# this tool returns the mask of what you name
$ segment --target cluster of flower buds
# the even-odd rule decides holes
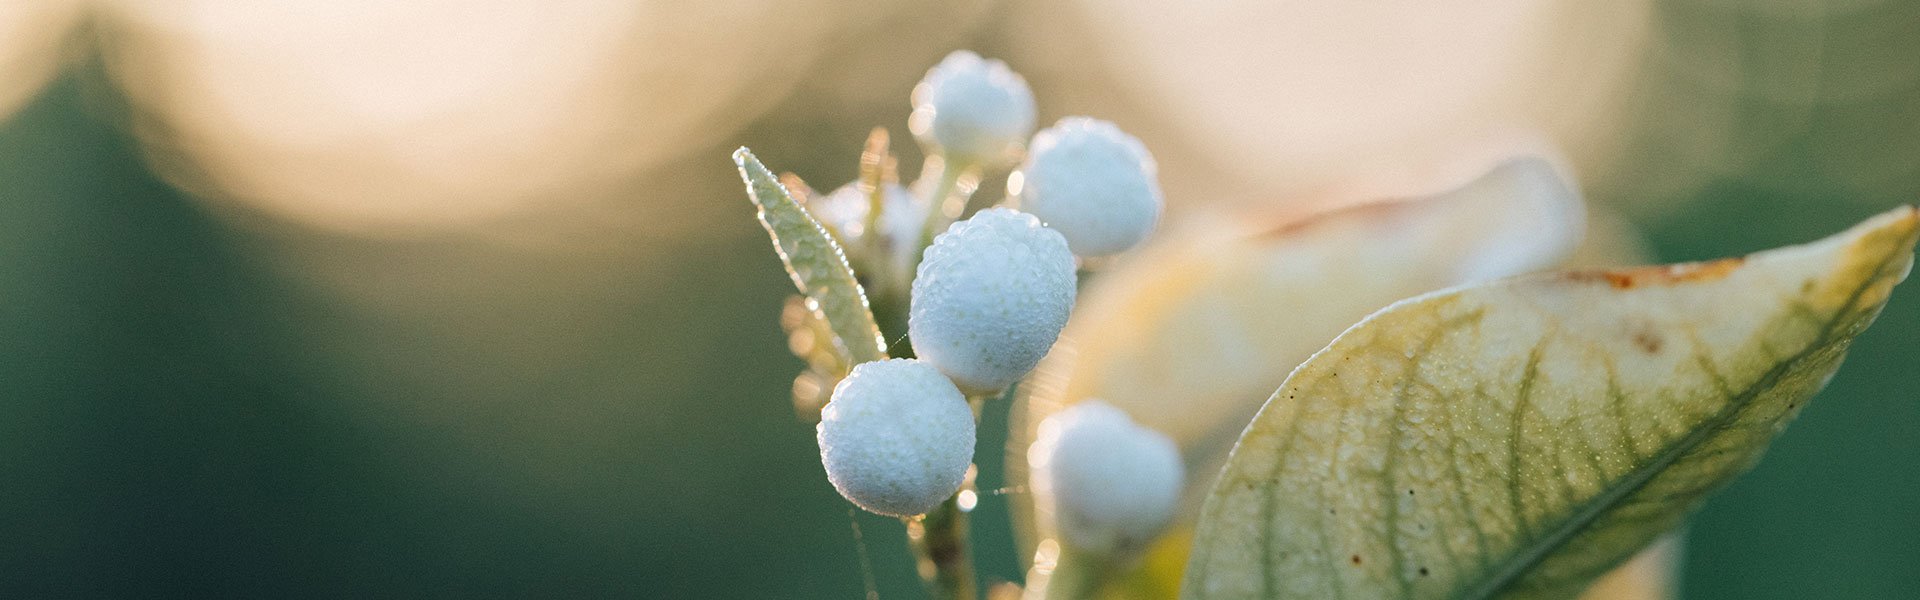
[[[964,394],[985,395],[998,392],[1022,378],[1045,356],[1066,324],[1076,293],[1075,263],[1064,238],[1031,215],[994,207],[953,225],[926,249],[912,284],[909,331],[918,360],[892,360],[858,365],[836,388],[822,413],[818,434],[828,477],[842,494],[857,505],[880,514],[907,516],[926,512],[960,489],[973,452],[973,414]],[[965,445],[953,442],[964,430]]]
[[[1159,221],[1162,203],[1153,160],[1141,143],[1109,122],[1072,116],[1035,135],[1036,105],[1026,82],[1003,63],[960,50],[932,69],[914,90],[910,128],[930,159],[919,184],[898,186],[883,130],[870,139],[860,180],[818,197],[794,182],[811,212],[843,245],[858,277],[874,297],[874,314],[888,340],[905,333],[915,357],[857,364],[835,385],[821,413],[816,432],[828,478],[843,496],[866,511],[908,517],[932,511],[964,486],[975,445],[975,415],[968,400],[1000,393],[1026,376],[1053,347],[1074,306],[1081,260],[1120,254],[1143,241]],[[1092,403],[1061,434],[1045,459],[1048,488],[1071,524],[1074,543],[1101,547],[1135,545],[1160,528],[1170,477],[1177,496],[1180,462],[1162,436],[1134,425],[1115,409]],[[1006,207],[987,207],[958,222],[972,188],[956,184],[956,173],[1018,167],[1008,178]],[[821,373],[812,372],[809,388],[820,389]],[[832,361],[816,361],[820,368],[846,368]],[[1142,495],[1115,495],[1122,489],[1142,489]],[[807,326],[802,314],[790,330]],[[808,340],[826,331],[812,326]]]

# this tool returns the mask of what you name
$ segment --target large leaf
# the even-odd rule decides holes
[[[1274,218],[1242,213],[1218,218],[1189,219],[1173,230],[1156,234],[1144,249],[1094,276],[1059,343],[1019,391],[1009,434],[1009,481],[1025,483],[1025,455],[1040,420],[1086,398],[1099,398],[1128,412],[1137,421],[1174,438],[1188,467],[1188,489],[1170,535],[1177,540],[1189,539],[1202,502],[1235,439],[1289,371],[1358,320],[1400,299],[1478,279],[1503,277],[1561,264],[1581,241],[1587,217],[1577,192],[1551,159],[1528,155],[1501,161],[1469,182],[1453,182],[1433,195],[1366,202],[1331,196],[1342,209]],[[1155,555],[1175,558],[1138,563],[1154,572],[1129,574],[1125,579],[1147,590],[1178,588],[1186,558],[1185,542],[1162,542]],[[1047,503],[1032,495],[1010,496],[1022,541],[1028,548],[1053,535]],[[1619,242],[1581,253],[1607,264],[1629,264],[1640,259]],[[1605,220],[1588,240],[1621,237]]]
[[[1770,440],[1832,376],[1850,343],[1877,315],[1892,287],[1909,273],[1919,216],[1907,206],[1818,243],[1708,263],[1518,279],[1430,294],[1393,305],[1353,327],[1293,372],[1245,432],[1205,505],[1183,588],[1187,598],[1562,598],[1577,594],[1597,576],[1675,526],[1709,494],[1756,462]]]
[[[1064,344],[1043,363],[1044,376],[1060,380],[1057,395],[1031,398],[1029,429],[1060,406],[1095,396],[1127,411],[1137,421],[1173,437],[1190,460],[1221,457],[1264,400],[1291,369],[1359,319],[1400,299],[1458,284],[1513,275],[1554,266],[1567,257],[1582,237],[1585,212],[1578,195],[1549,160],[1527,157],[1503,163],[1466,185],[1431,196],[1380,201],[1303,217],[1264,222],[1244,216],[1194,222],[1165,236],[1114,270],[1097,275],[1063,336]],[[1191,465],[1212,471],[1217,463]]]
[[[798,290],[805,295],[816,315],[827,323],[835,338],[835,345],[851,364],[886,359],[885,343],[871,313],[866,296],[842,250],[825,228],[795,200],[768,169],[744,147],[732,154],[757,210],[758,218],[770,235],[777,251]]]

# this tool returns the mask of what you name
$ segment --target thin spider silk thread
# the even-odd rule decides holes
[[[849,507],[848,513],[851,530],[855,543],[858,560],[861,571],[866,600],[879,600],[875,575],[867,547],[858,521],[856,509]]]

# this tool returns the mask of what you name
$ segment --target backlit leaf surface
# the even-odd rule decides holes
[[[1390,306],[1347,331],[1291,375],[1243,434],[1205,505],[1182,590],[1186,598],[1566,598],[1676,525],[1712,492],[1752,466],[1775,435],[1834,374],[1851,340],[1872,322],[1893,288],[1910,270],[1918,216],[1907,206],[1820,242],[1733,259],[1696,264],[1522,278],[1425,295]]]
[[[757,209],[759,219],[770,235],[777,251],[798,290],[808,298],[816,315],[825,320],[836,337],[835,346],[844,353],[849,365],[885,359],[884,342],[870,310],[865,294],[842,250],[825,228],[798,202],[769,170],[744,147],[732,155]]]

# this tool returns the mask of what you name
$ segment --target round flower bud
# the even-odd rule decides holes
[[[1154,539],[1174,516],[1182,491],[1184,469],[1176,445],[1163,434],[1135,424],[1124,412],[1097,400],[1088,400],[1051,416],[1041,423],[1036,441],[1029,449],[1028,458],[1033,474],[1034,492],[1042,507],[1050,507],[1062,541],[1072,548],[1108,555],[1120,555],[1138,551]]]
[[[1035,101],[1026,81],[1000,60],[984,60],[972,51],[954,51],[928,72],[912,93],[913,112],[909,120],[910,129],[922,143],[939,151],[953,161],[998,166],[1016,156],[1023,142],[1035,126]]]
[[[836,387],[817,427],[817,438],[828,480],[846,499],[873,513],[902,517],[926,513],[960,489],[970,465],[975,443],[975,424],[972,411],[962,393],[939,372],[922,362],[908,358],[858,364]]]
[[[1074,253],[1083,257],[1106,256],[1128,250],[1145,239],[1159,220],[1163,204],[1153,159],[1141,143],[1109,122],[1085,117],[1068,117],[1034,136],[1029,155],[1019,171],[1020,176],[1010,179],[1008,195],[1015,198],[1019,208],[1036,216],[1066,237]]]
[[[1076,293],[1075,263],[1064,238],[1031,215],[1004,208],[985,209],[947,229],[926,249],[912,285],[908,332],[916,354],[952,379],[963,391],[979,394],[998,392],[1027,374],[1049,351],[1068,319]]]

